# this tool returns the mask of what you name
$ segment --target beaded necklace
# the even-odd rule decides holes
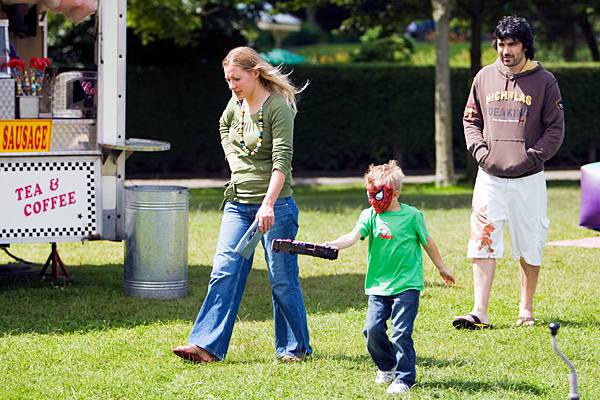
[[[263,130],[263,107],[261,106],[258,113],[258,129],[259,127],[258,137],[255,148],[251,151],[246,145],[244,139],[244,118],[245,112],[243,106],[241,108],[241,122],[238,128],[238,134],[240,137],[240,145],[242,150],[246,155],[253,156],[260,150],[262,144]]]

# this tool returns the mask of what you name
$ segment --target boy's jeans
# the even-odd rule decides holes
[[[248,261],[234,251],[239,241],[255,219],[260,204],[244,204],[236,202],[226,202],[217,247],[207,293],[188,340],[190,344],[198,345],[212,354],[221,361],[226,354],[253,257]],[[276,352],[278,356],[290,355],[303,356],[311,353],[305,306],[299,281],[297,256],[283,252],[275,253],[271,251],[272,240],[279,238],[295,239],[298,229],[298,209],[292,197],[276,200],[274,207],[275,221],[273,226],[261,239],[264,248],[272,294]]]
[[[368,295],[368,307],[364,332],[366,338],[367,348],[372,358],[379,370],[386,371],[396,368],[396,376],[409,386],[414,385],[416,377],[416,357],[412,337],[414,322],[418,309],[420,292],[416,290],[408,290],[399,294],[390,296]],[[391,317],[391,338],[387,337],[387,321]]]

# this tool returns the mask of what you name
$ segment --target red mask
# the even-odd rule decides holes
[[[371,186],[367,188],[369,204],[374,208],[376,213],[382,213],[386,211],[389,207],[391,203],[393,196],[393,190],[390,186],[386,185],[380,186]]]

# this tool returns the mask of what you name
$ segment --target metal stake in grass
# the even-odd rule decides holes
[[[567,357],[566,357],[558,347],[556,337],[558,331],[560,327],[560,323],[550,323],[549,326],[550,332],[552,336],[552,346],[554,350],[562,359],[567,365],[570,370],[570,389],[569,400],[579,400],[577,380],[577,374],[574,367]]]

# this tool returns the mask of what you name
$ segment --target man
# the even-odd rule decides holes
[[[564,136],[563,106],[556,78],[533,59],[535,52],[531,27],[524,18],[511,16],[502,18],[495,29],[493,47],[497,50],[498,58],[494,64],[484,67],[475,77],[464,113],[463,122],[467,147],[479,165],[472,202],[471,229],[467,256],[473,259],[474,303],[472,311],[466,315],[455,317],[452,324],[458,329],[476,329],[489,328],[488,303],[496,265],[496,259],[503,256],[503,226],[508,223],[513,256],[520,264],[521,297],[517,325],[529,326],[534,324],[533,303],[548,228],[546,184],[544,174],[544,163],[558,151]]]

